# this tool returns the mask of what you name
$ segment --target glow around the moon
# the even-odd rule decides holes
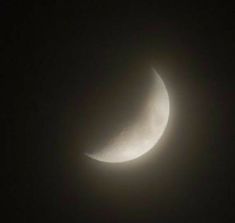
[[[110,139],[106,146],[97,152],[93,153],[86,153],[87,156],[93,159],[104,162],[117,163],[123,162],[135,159],[141,156],[153,148],[156,144],[162,135],[166,127],[168,121],[169,115],[169,97],[164,83],[161,78],[154,69],[152,69],[155,76],[156,84],[151,93],[146,101],[146,104],[140,116],[136,122],[130,126],[126,126],[115,138]]]

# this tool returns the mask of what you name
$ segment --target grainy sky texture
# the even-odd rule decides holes
[[[234,21],[232,12],[233,6],[227,2],[210,4],[204,1],[202,5],[191,2],[181,4],[177,1],[173,5],[163,6],[157,1],[153,4],[132,2],[103,4],[99,1],[84,1],[84,5],[76,1],[4,1],[0,2],[2,59],[1,72],[1,126],[4,132],[2,145],[4,152],[3,178],[4,212],[9,222],[127,222],[197,222],[230,222],[231,210],[231,178],[232,170],[229,164],[233,156],[231,152],[233,138],[231,121],[232,93],[233,61]],[[115,81],[119,82],[129,66],[138,70],[146,64],[150,64],[157,69],[167,87],[171,102],[171,113],[169,125],[160,143],[161,149],[151,151],[138,160],[120,165],[100,163],[87,158],[83,153],[83,143],[95,143],[118,129],[112,123],[119,118],[124,122],[131,120],[132,114],[123,109],[115,119],[109,115],[120,104],[115,104]],[[141,105],[132,101],[130,97],[123,101],[117,100],[124,107],[129,103],[130,111],[136,111],[136,107]],[[128,85],[122,84],[123,89],[136,89]],[[94,140],[86,141],[88,135],[95,135]],[[108,90],[111,94],[106,94],[105,86],[114,86]],[[131,91],[125,97],[135,93]]]

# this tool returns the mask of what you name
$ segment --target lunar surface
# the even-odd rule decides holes
[[[163,133],[167,125],[168,120],[169,116],[169,97],[165,86],[163,81],[157,72],[152,68],[151,73],[154,77],[154,83],[152,88],[150,92],[144,102],[142,110],[139,115],[135,122],[129,125],[124,128],[115,136],[107,140],[108,141],[104,147],[94,152],[84,153],[90,158],[99,161],[103,162],[118,163],[129,161],[137,158],[141,156],[156,146],[156,145]]]

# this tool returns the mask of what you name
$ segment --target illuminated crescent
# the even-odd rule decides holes
[[[167,125],[168,120],[169,116],[169,98],[166,87],[163,81],[156,71],[152,69],[153,75],[154,73],[156,83],[153,88],[146,101],[143,111],[137,121],[130,126],[128,126],[121,131],[118,135],[109,140],[105,147],[100,150],[93,153],[86,153],[87,156],[95,160],[104,162],[117,163],[123,162],[135,159],[141,156],[150,150],[156,145],[163,133]]]

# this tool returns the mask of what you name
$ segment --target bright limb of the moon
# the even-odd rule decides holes
[[[168,120],[169,116],[169,98],[166,87],[163,81],[155,69],[151,69],[154,74],[156,83],[151,93],[146,100],[146,104],[141,115],[135,123],[125,128],[115,137],[109,140],[106,146],[99,151],[92,153],[86,153],[87,156],[93,159],[104,162],[117,163],[123,162],[135,159],[141,156],[150,150],[156,145],[163,133],[167,125]]]

